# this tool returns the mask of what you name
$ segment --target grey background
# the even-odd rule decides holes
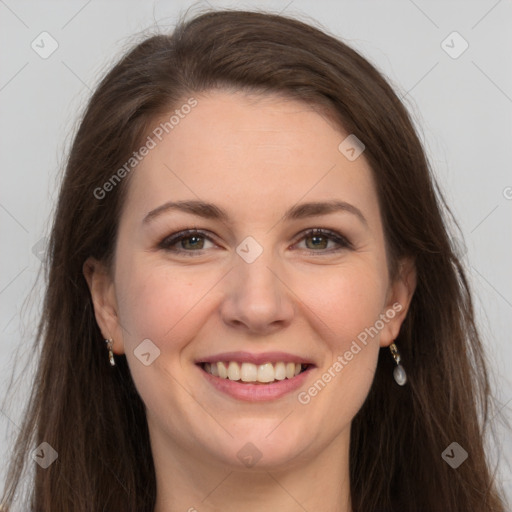
[[[512,400],[512,344],[510,340],[512,301],[511,241],[512,237],[512,141],[512,70],[510,65],[512,5],[511,0],[449,1],[404,0],[396,1],[314,1],[221,2],[210,0],[212,6],[260,8],[288,14],[324,27],[356,48],[387,76],[413,115],[432,164],[465,238],[465,260],[475,295],[475,304],[491,367],[497,403],[493,415],[501,411],[510,421]],[[37,252],[48,232],[50,216],[58,193],[59,173],[82,107],[103,72],[143,33],[173,29],[177,15],[192,5],[197,9],[209,7],[207,2],[171,1],[84,1],[38,2],[0,0],[0,153],[1,157],[0,220],[2,249],[0,253],[0,399],[8,392],[11,398],[0,412],[0,481],[3,485],[7,457],[19,425],[22,409],[35,366],[30,352],[43,290],[40,282],[34,286],[41,265]],[[501,454],[498,475],[512,498],[512,440],[508,431],[498,430],[502,447],[490,443],[489,452],[493,458]],[[453,59],[440,44],[455,30],[470,44],[466,51]],[[59,44],[57,50],[44,60],[30,45],[39,43],[44,30]],[[452,55],[462,49],[462,42],[451,36],[447,40]],[[20,379],[15,385],[9,385],[14,364]]]

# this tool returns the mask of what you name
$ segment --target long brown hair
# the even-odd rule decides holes
[[[278,15],[240,11],[207,12],[179,24],[172,35],[152,35],[133,48],[107,73],[90,99],[73,142],[60,191],[47,253],[46,294],[34,350],[39,360],[30,400],[10,465],[3,501],[10,507],[17,502],[13,499],[30,451],[44,441],[58,451],[58,458],[47,470],[36,466],[29,506],[36,512],[153,511],[156,492],[155,475],[144,406],[135,388],[124,356],[117,357],[117,368],[110,368],[103,338],[95,320],[90,294],[81,269],[88,256],[112,262],[120,212],[130,175],[99,198],[93,192],[103,186],[145,140],[154,120],[178,107],[183,99],[214,88],[280,94],[328,109],[346,132],[354,134],[366,145],[365,154],[374,174],[392,266],[403,256],[415,258],[418,285],[397,341],[410,381],[400,388],[392,380],[393,362],[388,352],[381,351],[373,385],[351,428],[350,464],[351,496],[354,512],[426,511],[504,511],[484,449],[489,415],[490,385],[481,341],[477,332],[468,281],[448,233],[449,214],[407,110],[379,71],[344,42],[303,22]],[[440,455],[454,441],[470,453],[466,461],[455,470]]]

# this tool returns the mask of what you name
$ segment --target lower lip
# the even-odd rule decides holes
[[[201,372],[208,382],[213,385],[216,389],[234,398],[246,401],[265,401],[277,399],[296,390],[304,383],[313,367],[310,367],[298,375],[290,379],[287,378],[281,381],[276,381],[269,384],[261,384],[241,383],[237,381],[217,377],[210,374],[198,366]]]

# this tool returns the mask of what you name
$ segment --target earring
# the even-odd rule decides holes
[[[393,371],[393,375],[395,380],[398,385],[403,386],[407,381],[407,376],[404,368],[400,363],[401,359],[400,354],[397,347],[394,341],[389,347],[392,355],[397,365]]]
[[[113,345],[113,340],[111,339],[106,339],[105,341],[107,344],[107,348],[109,352],[109,359],[111,366],[115,366],[115,361],[113,355],[112,349]]]

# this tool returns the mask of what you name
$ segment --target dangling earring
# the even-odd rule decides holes
[[[107,348],[109,351],[109,359],[111,366],[115,366],[115,364],[116,364],[114,359],[112,350],[113,344],[113,340],[111,339],[106,339],[105,341],[107,344]]]
[[[394,370],[393,373],[394,378],[398,385],[403,386],[407,381],[407,376],[404,368],[400,363],[401,359],[400,354],[397,347],[394,341],[389,347],[392,355],[397,365]]]

